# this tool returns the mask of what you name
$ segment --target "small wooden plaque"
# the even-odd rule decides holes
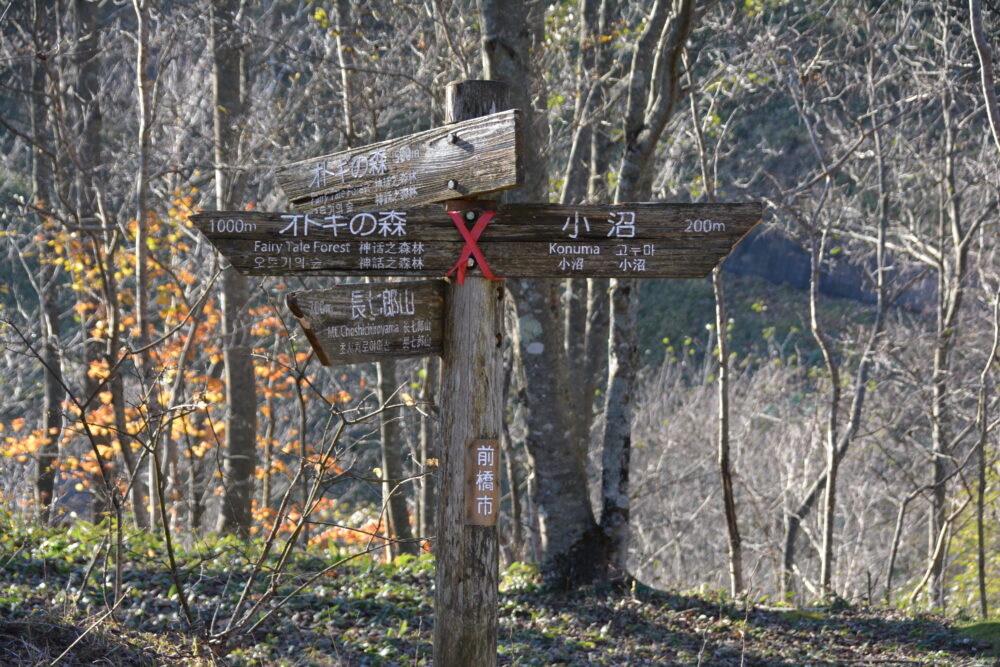
[[[487,194],[517,187],[524,181],[518,137],[521,121],[521,111],[509,110],[342,152],[289,164],[276,170],[276,179],[297,212],[327,215],[398,209],[456,198]]]
[[[466,525],[495,526],[499,512],[500,491],[499,459],[500,455],[499,440],[471,439],[466,444],[465,469],[465,487]]]
[[[286,302],[312,346],[321,364],[331,366],[378,361],[384,359],[440,355],[443,350],[445,281],[433,280],[389,283],[364,283],[335,286],[327,289],[293,292],[286,296]]]

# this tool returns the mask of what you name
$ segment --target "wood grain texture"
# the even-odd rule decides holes
[[[409,207],[451,199],[492,193],[519,186],[522,182],[521,156],[519,150],[520,110],[510,110],[350,150],[289,164],[276,170],[276,179],[296,211],[327,214],[370,211],[386,207]]]
[[[466,526],[465,481],[464,467],[466,444],[470,439],[499,440],[502,423],[502,324],[503,284],[471,276],[463,286],[449,284],[445,325],[446,336],[442,370],[441,408],[442,418],[442,443],[439,472],[439,493],[435,610],[435,665],[495,665],[499,569],[496,526]]]
[[[761,203],[715,204],[679,204],[639,203],[610,206],[572,206],[532,204],[501,206],[477,242],[494,274],[500,277],[545,277],[704,278],[762,218]],[[213,212],[192,216],[197,226],[235,267],[249,275],[289,275],[442,276],[457,262],[465,243],[451,218],[438,206],[395,211],[406,220],[402,228],[383,222],[389,212],[360,214],[329,221],[312,216],[256,212]]]
[[[489,667],[496,664],[499,564],[497,526],[466,526],[464,458],[469,439],[499,440],[502,427],[502,399],[503,283],[472,276],[461,286],[449,284],[446,297],[445,344],[442,365],[441,409],[442,422],[436,554],[434,664],[439,667]],[[451,115],[455,110],[488,108],[503,101],[507,86],[490,82],[465,82],[448,86],[448,120],[461,120]]]
[[[499,513],[499,479],[500,445],[499,440],[470,439],[467,443],[464,465],[465,489],[465,525],[486,526],[495,526]]]
[[[323,365],[333,366],[390,359],[440,355],[443,350],[443,330],[445,281],[434,280],[387,283],[372,283],[341,285],[326,289],[293,292],[286,295],[286,302]]]

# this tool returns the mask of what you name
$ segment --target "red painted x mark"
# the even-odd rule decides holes
[[[458,261],[445,275],[450,275],[457,271],[457,284],[463,285],[469,257],[474,257],[481,269],[484,276],[491,280],[504,280],[493,275],[485,258],[478,247],[477,242],[488,224],[493,218],[495,211],[484,211],[474,225],[471,231],[467,229],[461,212],[451,210],[449,214],[465,241],[465,245]]]

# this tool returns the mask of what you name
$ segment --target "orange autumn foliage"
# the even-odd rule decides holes
[[[182,474],[203,465],[207,477],[218,472],[213,456],[225,435],[226,388],[220,367],[223,361],[222,311],[210,284],[204,247],[195,247],[190,215],[195,212],[196,191],[176,191],[165,211],[149,211],[146,216],[150,310],[146,332],[139,331],[135,293],[136,255],[128,250],[135,243],[136,221],[106,221],[109,229],[123,230],[117,248],[106,247],[100,233],[93,236],[54,225],[35,240],[40,246],[39,261],[57,268],[73,293],[72,316],[101,358],[74,350],[67,356],[66,376],[79,394],[64,404],[65,423],[58,433],[45,434],[38,414],[0,423],[0,455],[25,466],[34,465],[39,451],[57,437],[61,459],[56,464],[60,481],[80,491],[93,487],[102,469],[113,472],[111,483],[127,489],[123,452],[141,456],[155,426],[163,428],[158,435],[176,448]],[[298,456],[306,455],[309,474],[338,475],[344,472],[334,459],[321,466],[313,444],[302,445],[294,409],[287,409],[301,389],[306,404],[321,398],[333,405],[349,404],[358,387],[349,387],[346,373],[335,390],[322,386],[322,397],[315,393],[314,377],[301,375],[311,362],[309,347],[288,345],[288,326],[298,326],[270,302],[248,309],[260,415],[274,426],[268,438],[263,427],[258,430],[258,448],[270,447],[274,454],[268,464],[258,466],[256,478],[279,475],[284,485],[298,466]],[[347,545],[357,533],[334,531],[318,541],[333,539]],[[334,517],[334,501],[323,499],[314,516]],[[259,531],[275,519],[264,510],[254,517]],[[154,378],[141,377],[140,362],[150,360]],[[156,344],[136,354],[139,334]],[[279,528],[286,532],[301,518],[297,512]],[[373,533],[376,526],[367,519],[358,526]],[[88,396],[79,390],[80,376],[85,376]],[[113,383],[117,375],[125,378],[124,388]],[[71,365],[81,358],[88,359],[81,368]]]

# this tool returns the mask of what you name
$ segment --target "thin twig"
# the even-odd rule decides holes
[[[108,610],[103,614],[78,637],[58,656],[48,665],[53,667],[69,654],[72,649],[109,616],[112,614],[125,598],[121,598]]]

